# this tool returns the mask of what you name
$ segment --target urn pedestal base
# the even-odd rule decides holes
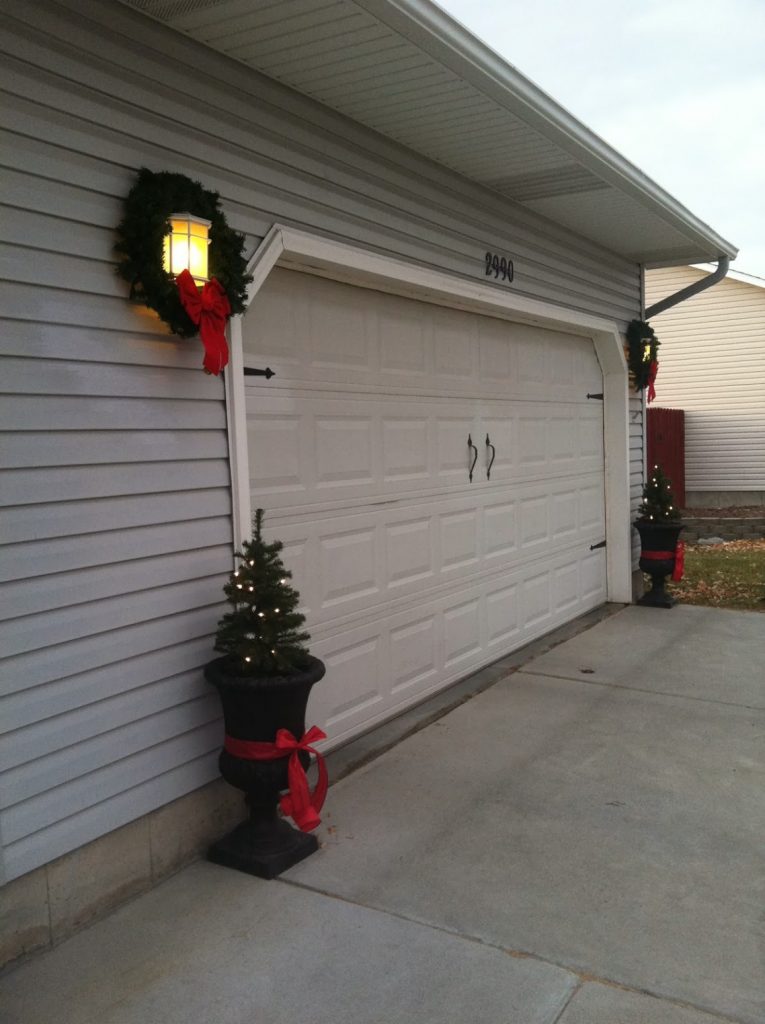
[[[676,599],[664,589],[664,577],[652,577],[652,586],[636,603],[643,606],[668,609],[673,607],[676,603]]]
[[[247,820],[209,847],[208,858],[211,862],[228,867],[265,879],[272,879],[315,852],[319,846],[317,836],[299,831],[278,818],[265,821]]]

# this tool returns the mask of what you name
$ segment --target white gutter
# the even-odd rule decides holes
[[[540,132],[605,181],[636,199],[682,233],[711,258],[718,260],[722,257],[735,258],[738,250],[698,218],[496,53],[430,0],[354,0],[362,8],[498,103],[504,106]]]

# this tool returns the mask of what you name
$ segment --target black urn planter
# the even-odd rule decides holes
[[[679,536],[684,527],[682,523],[661,523],[637,520],[634,524],[641,538],[641,554],[639,565],[641,570],[651,576],[652,586],[638,601],[640,605],[652,607],[671,608],[677,602],[665,589],[665,578],[674,572],[676,551]],[[663,554],[668,557],[656,557]]]
[[[277,813],[280,792],[288,788],[288,756],[272,760],[254,760],[234,755],[224,748],[219,757],[220,773],[229,784],[245,792],[250,818],[211,846],[207,856],[211,861],[267,879],[275,877],[319,848],[316,836],[295,829]],[[273,743],[278,730],[286,729],[298,740],[304,735],[306,706],[312,686],[325,675],[325,666],[318,658],[307,656],[305,669],[286,676],[258,677],[232,675],[229,669],[229,659],[223,656],[205,666],[205,678],[218,690],[222,703],[226,734],[234,740]],[[310,755],[302,751],[298,755],[305,770],[310,765]]]

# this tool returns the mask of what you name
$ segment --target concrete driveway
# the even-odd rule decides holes
[[[330,791],[319,853],[271,884],[200,862],[113,915],[4,977],[6,1020],[26,1024],[182,1024],[379,1024],[445,1022],[485,1024],[711,1024],[715,1019],[763,1024],[765,1012],[765,616],[680,606],[670,612],[630,607],[540,656],[340,781]]]

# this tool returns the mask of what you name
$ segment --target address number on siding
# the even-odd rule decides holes
[[[508,282],[512,282],[514,275],[514,269],[512,260],[505,256],[488,250],[485,255],[485,275]]]

